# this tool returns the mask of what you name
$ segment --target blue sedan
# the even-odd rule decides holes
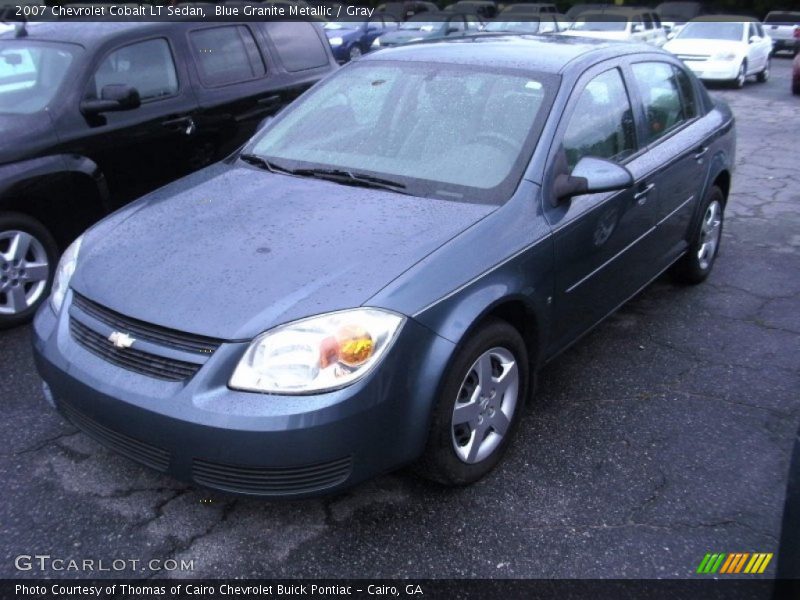
[[[331,75],[283,111],[235,155],[146,196],[95,225],[66,250],[59,265],[50,301],[40,308],[34,322],[34,354],[48,400],[79,428],[124,455],[175,477],[234,493],[267,497],[297,497],[333,492],[413,462],[423,476],[452,486],[476,482],[498,465],[519,427],[540,368],[665,271],[684,284],[699,284],[712,273],[720,242],[735,153],[734,117],[726,104],[712,98],[680,60],[651,46],[542,36],[481,36],[449,42],[411,45],[370,54]]]
[[[397,30],[398,24],[394,17],[387,15],[377,15],[368,21],[358,22],[328,22],[323,26],[332,49],[334,56],[339,63],[344,63],[358,58],[369,51],[375,39],[382,34]]]

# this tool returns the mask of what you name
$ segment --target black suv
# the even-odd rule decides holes
[[[276,21],[259,23],[34,23],[0,35],[0,245],[0,329],[28,320],[49,292],[59,251],[85,228],[112,209],[140,195],[229,154],[253,134],[260,123],[336,67],[328,42],[317,23]]]

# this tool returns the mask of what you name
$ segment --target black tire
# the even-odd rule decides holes
[[[767,62],[763,70],[757,74],[757,81],[760,83],[765,83],[769,80],[770,74],[770,59],[768,58]]]
[[[793,81],[792,88],[792,93],[795,95],[800,95],[800,81]]]
[[[4,253],[7,249],[8,242],[3,240],[4,234],[14,231],[25,232],[34,238],[46,255],[49,272],[46,277],[44,288],[38,296],[38,300],[26,309],[9,314],[5,314],[0,310],[0,329],[7,329],[28,322],[33,316],[38,308],[49,296],[60,252],[52,234],[39,221],[21,213],[6,212],[0,214],[0,253]],[[8,274],[13,266],[0,256],[0,287],[10,280]],[[0,309],[6,304],[8,297],[5,292],[0,291]]]
[[[736,89],[742,89],[746,83],[747,73],[747,61],[743,61],[740,66],[739,73],[730,83],[731,86]]]
[[[690,239],[690,245],[685,255],[672,267],[671,273],[675,282],[692,285],[700,283],[706,280],[713,268],[719,250],[724,222],[724,214],[725,196],[719,187],[712,186],[704,198],[699,214],[700,216],[694,225]],[[716,203],[719,208],[719,226],[717,236],[717,240],[712,253],[703,260],[700,255],[704,242],[708,238],[704,236],[704,225],[706,225],[710,207]]]
[[[441,385],[438,400],[433,412],[431,426],[424,454],[415,466],[415,471],[422,477],[446,485],[454,486],[474,483],[486,475],[499,463],[513,438],[520,421],[530,384],[530,368],[525,343],[517,330],[506,322],[498,319],[490,319],[480,326],[457,350]],[[517,397],[505,433],[491,452],[478,462],[468,463],[457,455],[453,415],[459,396],[475,372],[472,368],[480,357],[498,348],[511,353],[518,368]],[[486,439],[495,433],[489,424]],[[494,413],[495,406],[484,408]]]

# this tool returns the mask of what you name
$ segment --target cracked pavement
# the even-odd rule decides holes
[[[386,476],[334,497],[290,503],[237,499],[181,484],[113,454],[70,426],[45,404],[33,366],[27,327],[0,333],[0,398],[5,416],[0,426],[4,442],[0,458],[2,550],[0,577],[28,577],[42,574],[16,571],[13,560],[19,554],[48,554],[60,558],[194,560],[194,572],[168,574],[175,577],[689,577],[706,552],[777,552],[790,449],[800,418],[800,175],[797,165],[800,100],[789,94],[790,59],[775,58],[769,84],[748,83],[744,90],[711,90],[732,105],[738,121],[738,166],[727,211],[721,256],[709,281],[698,287],[677,287],[660,279],[543,371],[538,395],[503,466],[493,475],[469,489],[445,490],[420,481],[406,471]],[[150,577],[160,573],[123,571],[117,576]]]

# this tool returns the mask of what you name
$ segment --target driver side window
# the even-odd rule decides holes
[[[623,160],[636,151],[635,129],[630,101],[619,70],[614,68],[597,76],[587,84],[574,108],[564,136],[563,143],[570,171],[581,158],[589,156],[617,161]]]
[[[100,98],[103,87],[110,84],[126,84],[137,89],[142,101],[156,99],[174,95],[178,90],[177,74],[168,42],[162,38],[132,44],[115,50],[108,55],[98,67],[90,84],[89,97]]]

